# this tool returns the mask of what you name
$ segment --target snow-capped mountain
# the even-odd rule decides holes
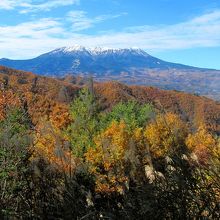
[[[124,49],[102,48],[98,47],[94,48],[87,48],[80,46],[75,46],[71,47],[65,47],[56,49],[48,53],[39,56],[33,59],[27,60],[18,60],[0,59],[0,65],[3,65],[14,68],[33,72],[38,74],[49,75],[62,76],[66,74],[72,73],[77,74],[81,73],[85,74],[89,73],[97,76],[101,76],[107,74],[119,74],[123,72],[130,74],[130,72],[134,73],[134,69],[139,70],[145,68],[155,69],[156,68],[160,69],[179,68],[187,68],[189,67],[177,64],[169,63],[156,58],[151,56],[143,50],[130,48],[128,49]]]
[[[49,53],[57,54],[55,53],[67,53],[65,54],[82,53],[89,54],[93,56],[101,55],[106,54],[119,54],[128,53],[137,54],[145,56],[149,56],[146,52],[140,49],[131,48],[127,49],[113,48],[101,47],[87,48],[82,46],[76,45],[75,46],[69,47],[64,47],[56,49]]]
[[[98,47],[94,48],[88,48],[81,46],[73,46],[71,47],[67,47],[59,48],[47,53],[41,55],[33,59],[25,60],[18,60],[0,59],[0,65],[2,65],[13,68],[32,72],[43,75],[50,76],[62,77],[68,74],[81,75],[93,75],[96,80],[117,80],[132,84],[150,85],[162,88],[179,90],[206,95],[219,99],[220,99],[220,71],[198,68],[164,61],[150,55],[143,50],[134,48],[116,49],[118,48],[102,48]]]

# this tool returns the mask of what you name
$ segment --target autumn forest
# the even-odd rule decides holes
[[[114,81],[110,82],[96,82],[90,77],[85,78],[69,76],[57,79],[44,77],[0,66],[0,215],[0,219],[148,219],[220,219],[220,103],[207,98],[176,91],[165,91],[153,87],[135,86],[128,86]]]

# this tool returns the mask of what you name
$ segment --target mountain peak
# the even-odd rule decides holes
[[[69,54],[79,52],[83,52],[88,53],[92,55],[107,54],[116,54],[129,53],[142,55],[147,56],[149,55],[143,50],[139,48],[119,48],[101,47],[86,47],[79,45],[72,45],[74,46],[58,48],[52,51],[51,53],[62,53]]]
[[[78,45],[73,45],[75,46],[65,47],[58,48],[48,53],[57,53],[61,52],[66,53],[71,53],[77,51],[86,51],[86,48],[82,46]]]
[[[87,50],[84,46],[78,45],[73,45],[75,46],[65,47],[62,49],[66,52],[80,51],[84,51]]]

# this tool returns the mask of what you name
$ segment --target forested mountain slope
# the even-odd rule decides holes
[[[210,99],[173,91],[164,91],[156,88],[137,86],[129,86],[116,82],[95,83],[92,79],[77,78],[70,76],[61,79],[57,79],[38,76],[31,73],[0,67],[0,219],[92,219],[96,220],[109,219],[156,219],[219,219],[220,177],[220,148],[219,129],[220,104]]]
[[[194,127],[198,127],[202,123],[204,123],[214,132],[220,133],[220,105],[219,103],[208,98],[193,95],[181,92],[162,90],[154,87],[136,86],[130,86],[112,81],[107,82],[95,83],[94,86],[96,94],[100,101],[103,110],[107,110],[120,101],[136,100],[141,103],[152,103],[155,108],[161,111],[168,111],[179,114],[186,121],[191,123]],[[74,97],[83,86],[86,85],[86,80],[79,77],[77,78],[72,76],[64,79],[58,79],[39,76],[29,72],[19,71],[1,66],[0,69],[0,78],[2,86],[8,88],[7,93],[10,93],[5,101],[7,104],[11,102],[16,102],[14,96],[17,97],[17,103],[21,103],[21,99],[27,103],[27,107],[30,113],[33,118],[33,122],[36,123],[43,117],[53,117],[61,123],[66,123],[63,116],[68,117],[68,106],[74,98]],[[1,97],[3,94],[3,89],[1,92]]]

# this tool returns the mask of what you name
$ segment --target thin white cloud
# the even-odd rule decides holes
[[[215,11],[196,17],[188,21],[172,25],[148,26],[142,26],[130,27],[120,31],[112,31],[108,33],[100,32],[95,35],[84,34],[80,34],[79,29],[89,28],[97,23],[110,18],[103,16],[96,17],[94,22],[83,12],[72,13],[72,19],[71,23],[75,28],[70,28],[66,26],[66,20],[64,23],[63,19],[51,19],[53,18],[42,19],[35,22],[28,22],[17,25],[16,26],[0,27],[0,57],[21,58],[33,57],[42,53],[61,46],[70,46],[74,44],[78,44],[86,46],[101,46],[117,48],[118,47],[139,47],[148,51],[165,50],[171,50],[201,47],[211,47],[220,46],[220,10],[215,10]],[[69,19],[70,13],[67,18]]]
[[[24,6],[24,9],[20,11],[20,13],[24,13],[40,11],[48,11],[54,8],[65,6],[76,4],[79,4],[80,0],[55,0],[51,1],[53,0],[49,0],[45,2],[40,4],[36,4],[30,3],[32,4],[27,4],[25,8]]]
[[[30,3],[30,1],[28,0],[1,0],[0,3],[0,9],[11,10],[17,7],[25,7],[25,5]]]
[[[121,16],[126,15],[126,13],[122,13],[114,15],[102,15],[94,17],[88,17],[87,12],[83,11],[70,11],[67,16],[69,21],[73,24],[72,25],[73,31],[79,31],[87,29],[92,27],[96,24],[100,23],[106,20],[117,18]]]
[[[54,8],[71,5],[75,4],[79,4],[80,0],[48,0],[37,4],[36,1],[32,0],[0,0],[0,9],[10,10],[18,8],[20,13],[24,13],[40,11],[48,11]]]
[[[27,36],[34,39],[37,35],[39,37],[38,33],[39,34],[42,35],[46,30],[46,32],[47,37],[50,33],[50,30],[54,28],[56,28],[60,26],[60,23],[55,19],[46,18],[44,19],[40,19],[39,21],[35,22],[30,22],[22,23],[16,26],[0,27],[1,37],[1,39],[5,37],[6,38],[10,37],[14,37],[18,38],[22,36]]]

